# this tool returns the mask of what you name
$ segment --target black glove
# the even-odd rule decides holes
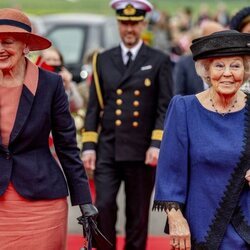
[[[83,231],[84,243],[82,248],[80,249],[83,250],[91,250],[92,248],[92,242],[91,223],[94,222],[95,224],[98,213],[98,212],[97,208],[94,205],[90,204],[84,204],[79,206],[82,214],[83,215],[76,219],[78,219],[78,223],[82,225],[83,227]]]
[[[85,250],[91,250],[93,245],[93,247],[100,247],[105,246],[112,247],[112,245],[99,230],[96,223],[96,219],[98,215],[98,211],[96,207],[94,205],[90,204],[85,204],[83,205],[79,205],[82,213],[82,216],[78,218],[78,223],[82,225],[83,227],[83,235],[85,240],[84,243],[83,247],[80,249]]]
[[[81,212],[83,217],[87,218],[91,217],[95,222],[98,214],[98,211],[96,207],[94,205],[90,204],[85,204],[83,205],[79,205]]]

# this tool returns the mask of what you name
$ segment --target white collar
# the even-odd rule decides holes
[[[126,62],[127,53],[129,50],[132,54],[132,60],[134,60],[138,53],[143,43],[144,42],[140,39],[138,43],[133,47],[131,48],[127,48],[123,42],[120,43],[120,44],[122,51],[122,55],[124,61],[124,58]]]

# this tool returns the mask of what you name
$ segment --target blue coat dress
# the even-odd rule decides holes
[[[170,202],[176,202],[183,208],[183,212],[190,226],[192,243],[192,249],[206,249],[213,250],[220,249],[231,250],[250,249],[250,189],[244,177],[246,172],[250,167],[250,139],[249,132],[250,122],[249,99],[244,109],[226,114],[225,116],[208,110],[203,107],[194,94],[189,96],[175,96],[171,102],[167,114],[157,170],[154,208],[164,210]]]

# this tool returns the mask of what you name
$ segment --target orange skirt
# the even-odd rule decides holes
[[[31,201],[24,198],[18,194],[12,184],[10,184],[3,196],[0,197],[0,250],[15,250],[19,249],[32,250],[66,250],[67,223],[68,209],[67,199],[65,198],[50,200]]]

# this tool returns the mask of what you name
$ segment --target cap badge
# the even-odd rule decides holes
[[[124,10],[123,9],[123,14],[127,16],[131,16],[135,15],[136,11],[136,10],[130,3],[129,6],[128,4]]]
[[[248,47],[250,47],[250,42],[245,45]]]

